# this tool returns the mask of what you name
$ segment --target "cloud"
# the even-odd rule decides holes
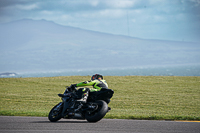
[[[99,1],[97,0],[91,0],[89,1],[92,6],[96,7],[99,3]]]
[[[115,18],[119,18],[125,15],[126,15],[126,11],[121,10],[121,9],[116,10],[110,9],[106,9],[108,10],[103,10],[98,12],[100,13],[96,12],[102,17],[108,17]]]
[[[192,31],[194,29],[200,29],[200,14],[199,16],[200,8],[200,0],[133,0],[86,0],[82,1],[62,0],[57,1],[55,0],[47,0],[43,1],[39,0],[0,0],[0,23],[3,23],[20,19],[24,18],[37,19],[44,19],[52,21],[59,24],[77,27],[85,29],[109,33],[116,34],[128,35],[128,28],[131,36],[146,38],[150,38],[157,39],[155,38],[166,39],[172,39],[176,38],[169,33],[173,31],[174,33],[181,34],[184,32],[189,31],[194,34]],[[181,38],[187,38],[186,34],[185,36]],[[161,31],[163,35],[161,37]],[[187,36],[193,36],[192,34]],[[179,38],[178,40],[183,40]]]
[[[190,0],[190,1],[195,3],[195,6],[200,6],[200,0]]]
[[[109,1],[104,1],[106,5],[110,6],[108,7],[119,8],[128,8],[132,7],[135,3],[136,2],[138,1],[136,0],[107,0]]]
[[[16,8],[16,10],[31,10],[39,8],[37,4],[33,4],[29,5],[16,5],[13,7],[9,7],[12,8]]]

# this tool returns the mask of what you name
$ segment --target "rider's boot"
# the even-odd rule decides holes
[[[87,92],[83,94],[81,99],[78,99],[77,102],[79,102],[86,103],[87,101],[88,96],[88,92]]]

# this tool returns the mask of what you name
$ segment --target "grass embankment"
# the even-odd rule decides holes
[[[106,81],[109,85],[109,88],[113,89],[115,92],[111,102],[109,105],[112,109],[106,116],[106,118],[135,119],[153,119],[160,120],[164,119],[171,120],[200,120],[200,77],[186,77],[164,76],[105,76]],[[57,94],[59,93],[63,93],[66,85],[70,85],[72,83],[76,83],[90,79],[90,76],[68,76],[66,77],[53,77],[31,78],[0,78],[0,115],[32,116],[47,116],[51,108],[56,104],[61,101]]]

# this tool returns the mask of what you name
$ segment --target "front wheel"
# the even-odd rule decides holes
[[[49,113],[48,118],[51,122],[55,122],[61,119],[62,105],[63,107],[62,103],[58,103],[60,104],[55,105],[51,110]]]
[[[108,111],[108,106],[106,102],[101,100],[97,101],[95,103],[97,107],[94,111],[90,111],[86,112],[85,117],[86,118],[88,122],[96,122],[100,120],[105,116]]]

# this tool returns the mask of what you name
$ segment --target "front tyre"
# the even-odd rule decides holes
[[[48,118],[51,122],[55,122],[61,119],[62,105],[60,102],[59,104],[55,105],[51,110],[49,113]]]
[[[97,109],[96,110],[91,112],[91,111],[86,112],[85,117],[86,118],[88,122],[96,122],[100,120],[105,116],[108,111],[108,106],[106,102],[101,100],[97,101],[94,103],[97,105]]]

